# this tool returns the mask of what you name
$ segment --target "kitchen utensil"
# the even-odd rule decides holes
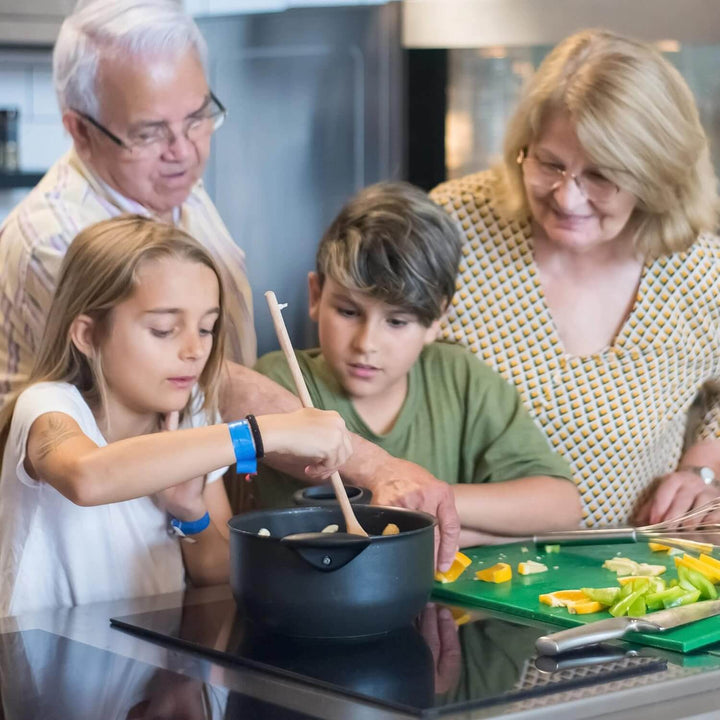
[[[275,293],[268,290],[265,295],[281,348],[289,365],[296,389],[303,406],[312,408],[313,404],[308,391],[298,363],[283,319],[281,310],[287,304],[279,305]],[[358,522],[346,493],[342,480],[339,474],[336,470],[330,478],[341,509],[347,533],[359,535],[367,537],[367,533]]]
[[[463,550],[473,562],[455,582],[443,584],[436,583],[433,589],[433,598],[442,602],[450,602],[518,616],[554,625],[559,629],[587,624],[609,616],[606,612],[584,615],[570,614],[565,607],[551,607],[539,602],[539,595],[562,589],[598,588],[617,585],[617,574],[603,567],[604,560],[618,556],[625,556],[639,562],[665,565],[669,579],[676,576],[674,557],[667,554],[654,552],[644,543],[586,545],[574,547],[561,546],[557,552],[546,552],[529,542],[492,546],[480,546]],[[639,633],[632,638],[634,643],[685,653],[720,642],[720,620],[713,618],[675,628],[665,633]],[[499,584],[475,581],[475,571],[499,562],[506,562],[513,568],[513,578],[508,582]],[[547,572],[524,576],[515,572],[519,563],[528,559],[539,560],[549,568]]]
[[[720,614],[720,600],[707,600],[684,606],[658,611],[635,617],[621,616],[593,622],[583,626],[568,629],[540,637],[536,642],[536,649],[543,655],[556,655],[567,651],[608,640],[620,638],[631,632],[662,632],[668,629]]]
[[[606,527],[544,533],[527,539],[537,544],[579,545],[602,543],[622,543],[648,541],[660,541],[665,544],[691,550],[700,542],[717,546],[714,541],[720,539],[720,523],[711,523],[694,527],[682,527],[688,521],[704,517],[707,513],[720,510],[720,497],[672,520],[644,526],[622,528]]]
[[[308,506],[316,506],[337,505],[338,503],[332,483],[320,485],[313,485],[297,490],[293,495],[293,500],[295,505]],[[351,504],[369,504],[372,498],[372,493],[369,489],[362,487],[345,485],[344,487]]]
[[[238,607],[246,616],[271,630],[292,636],[337,638],[382,634],[411,624],[427,602],[433,582],[433,555],[435,518],[429,514],[396,508],[361,505],[355,508],[358,516],[371,533],[370,537],[340,533],[320,533],[321,528],[342,522],[340,507],[298,507],[252,511],[230,519],[230,582]],[[399,534],[382,536],[382,530],[390,521],[402,529]],[[258,535],[263,527],[270,535]]]

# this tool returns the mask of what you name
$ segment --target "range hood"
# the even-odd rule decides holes
[[[703,45],[720,43],[720,0],[403,0],[403,45],[408,48],[473,48],[499,46],[552,45],[581,28],[602,27],[649,41],[671,40],[681,43]]]

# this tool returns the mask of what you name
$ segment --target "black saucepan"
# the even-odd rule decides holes
[[[230,519],[230,583],[240,611],[268,629],[288,635],[319,638],[358,637],[381,634],[410,625],[426,603],[433,584],[433,535],[436,522],[432,515],[398,508],[358,505],[355,509],[358,520],[371,537],[334,533],[319,533],[327,525],[336,524],[344,530],[342,515],[338,507],[297,507],[250,512]],[[400,529],[400,534],[381,536],[382,531],[391,522]],[[270,532],[269,536],[257,534],[262,528]]]
[[[320,485],[312,485],[299,489],[293,493],[293,500],[295,505],[306,506],[325,506],[329,505],[336,506],[339,504],[332,484],[328,483]],[[349,500],[351,504],[369,504],[372,498],[372,492],[367,488],[356,486],[345,485],[345,489]]]

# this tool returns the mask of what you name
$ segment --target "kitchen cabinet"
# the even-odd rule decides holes
[[[553,44],[582,27],[602,27],[650,41],[670,39],[685,43],[710,44],[720,41],[720,14],[717,10],[717,0],[631,0],[526,0],[404,0],[403,5],[403,43],[408,48],[473,48],[512,45],[532,45]]]
[[[50,45],[54,42],[63,19],[73,8],[76,0],[0,0],[0,44],[9,45]]]

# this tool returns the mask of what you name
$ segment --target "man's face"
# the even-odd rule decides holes
[[[193,51],[188,51],[175,57],[138,60],[101,59],[97,77],[99,116],[95,119],[123,141],[137,137],[161,123],[167,124],[172,132],[171,141],[137,153],[119,146],[95,127],[87,124],[87,143],[78,149],[81,156],[102,179],[124,196],[137,202],[159,215],[165,215],[185,201],[194,185],[202,176],[210,149],[210,132],[194,141],[187,140],[183,131],[192,116],[205,106],[209,96],[209,90],[201,64]]]

